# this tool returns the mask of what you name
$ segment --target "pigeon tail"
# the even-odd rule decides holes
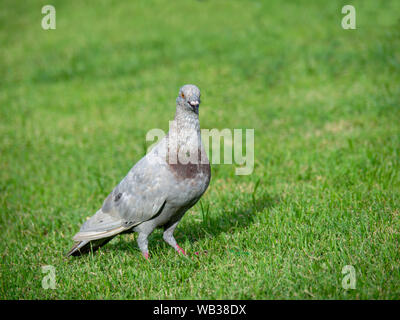
[[[66,257],[73,256],[79,256],[90,252],[94,252],[98,250],[101,246],[103,246],[109,242],[114,236],[109,237],[101,239],[93,240],[86,240],[80,241],[76,243],[75,244],[66,255]]]

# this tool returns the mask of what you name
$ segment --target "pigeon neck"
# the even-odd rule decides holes
[[[177,105],[176,112],[174,120],[176,121],[176,126],[178,131],[181,130],[194,130],[200,132],[200,126],[198,114],[192,111],[186,110],[181,106]]]
[[[168,157],[171,153],[174,158],[176,154],[179,160],[184,159],[186,160],[181,163],[187,163],[188,157],[192,164],[198,161],[199,150],[202,150],[202,146],[199,119],[198,114],[188,109],[184,106],[177,104],[176,112],[174,120],[170,125],[170,129],[168,135]],[[189,157],[194,157],[193,159]]]

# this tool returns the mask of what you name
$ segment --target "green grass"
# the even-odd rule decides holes
[[[341,8],[349,1],[149,1],[60,1],[6,1],[0,4],[0,299],[7,299],[286,299],[400,299],[400,86],[400,1],[351,1],[357,11],[357,30],[343,30]],[[80,258],[65,259],[63,255],[72,245],[72,238],[84,220],[98,209],[107,195],[146,150],[145,135],[152,128],[166,129],[174,114],[177,89],[185,83],[196,83],[202,91],[201,128],[255,128],[255,170],[250,176],[236,176],[234,165],[213,165],[210,187],[200,202],[185,215],[176,231],[176,238],[189,254],[187,259],[179,256],[163,242],[161,232],[156,230],[150,238],[151,263],[142,258],[134,235],[119,236],[97,253]],[[57,9],[57,30],[41,30],[41,7],[51,2]],[[56,290],[43,290],[41,268],[44,264],[56,267]],[[356,290],[343,290],[341,269],[346,265],[353,265],[356,271]]]

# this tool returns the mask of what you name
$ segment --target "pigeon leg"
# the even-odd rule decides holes
[[[138,239],[137,240],[139,248],[141,251],[143,255],[147,260],[149,259],[148,244],[148,238],[147,240],[148,234],[144,233],[139,233]]]
[[[178,245],[173,235],[175,229],[179,221],[166,228],[163,234],[163,239],[170,245],[179,253],[181,253],[184,255],[186,255],[185,251]]]

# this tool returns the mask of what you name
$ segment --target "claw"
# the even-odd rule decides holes
[[[195,252],[195,255],[200,256],[198,255],[203,254],[207,255],[207,250],[205,250],[201,252],[196,251],[198,252]]]

